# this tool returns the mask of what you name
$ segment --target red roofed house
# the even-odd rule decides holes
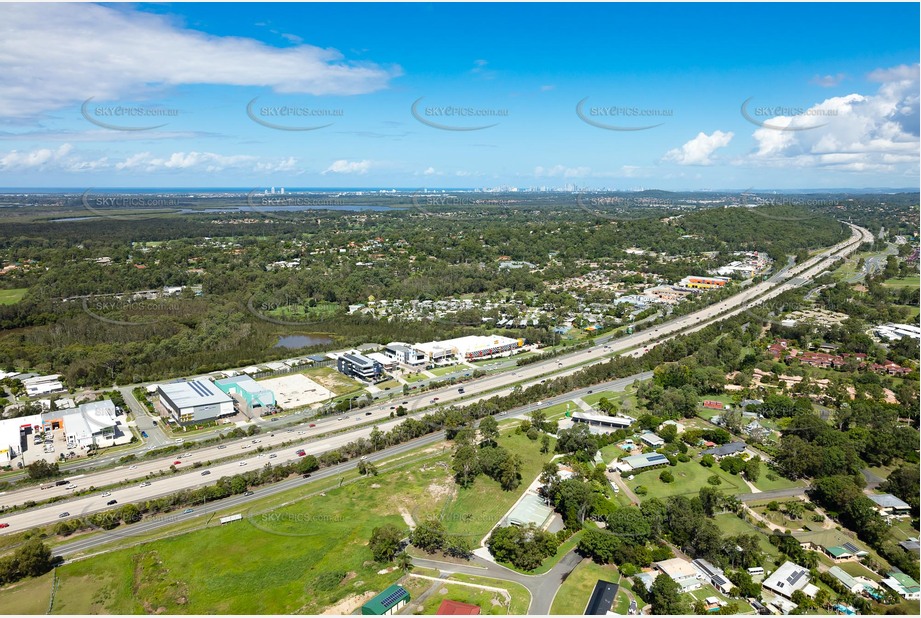
[[[444,599],[440,605],[436,613],[438,615],[479,615],[481,611],[480,607],[475,605]]]
[[[724,404],[718,401],[710,400],[704,400],[702,406],[709,409],[724,410]]]

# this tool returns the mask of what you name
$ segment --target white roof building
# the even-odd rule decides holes
[[[810,583],[809,570],[792,562],[787,561],[776,570],[763,582],[762,586],[767,589],[789,599],[797,591],[801,591],[809,597],[814,597],[819,589]]]

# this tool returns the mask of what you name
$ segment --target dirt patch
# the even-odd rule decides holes
[[[371,590],[360,595],[352,595],[325,609],[321,613],[321,615],[348,615],[352,613],[377,594]]]
[[[401,506],[399,510],[401,516],[406,524],[411,528],[415,528],[416,526],[412,516],[408,510]]]
[[[389,567],[379,570],[377,573],[381,575],[387,574],[393,572],[397,570],[397,566],[391,566],[393,567]]]
[[[370,488],[375,489],[379,488],[382,486],[379,484],[375,483],[371,485],[370,484]]]
[[[433,482],[428,486],[427,490],[429,494],[436,499],[439,499],[451,497],[455,494],[456,486],[453,481],[446,480],[441,482]]]

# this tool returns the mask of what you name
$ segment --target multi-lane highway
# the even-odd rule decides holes
[[[360,437],[368,437],[374,422],[384,432],[404,419],[389,419],[391,405],[403,405],[417,415],[434,403],[441,405],[462,400],[466,404],[497,395],[509,394],[516,385],[526,387],[553,377],[576,372],[588,364],[606,361],[612,355],[625,352],[640,356],[651,346],[684,332],[693,332],[807,282],[872,237],[867,230],[851,225],[852,237],[795,266],[783,269],[766,281],[750,286],[743,292],[691,314],[679,317],[653,328],[612,341],[610,336],[598,338],[594,346],[551,359],[483,377],[464,384],[465,394],[452,386],[404,397],[337,417],[319,420],[291,429],[267,430],[254,438],[228,441],[223,444],[191,449],[188,454],[175,455],[90,473],[71,479],[77,490],[105,487],[132,480],[140,481],[151,475],[165,473],[169,476],[151,478],[148,485],[137,484],[112,491],[112,496],[103,496],[98,492],[0,517],[0,522],[9,524],[0,534],[6,534],[57,521],[63,511],[74,517],[113,508],[106,503],[115,498],[119,504],[139,501],[215,482],[218,478],[267,464],[283,463],[297,458],[295,451],[301,449],[313,454],[328,451]],[[0,506],[12,506],[69,494],[73,492],[62,485],[46,489],[31,487],[0,494]],[[274,453],[254,453],[260,446],[268,452],[291,440],[296,443]],[[187,472],[172,473],[169,468],[174,465],[180,471],[190,469],[196,462],[204,466]],[[566,401],[576,395],[570,394],[540,403],[545,406],[557,400]],[[229,460],[214,464],[206,463],[218,459]],[[146,414],[138,411],[138,419]]]

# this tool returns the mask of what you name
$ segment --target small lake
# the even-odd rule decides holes
[[[329,344],[333,342],[332,338],[322,335],[287,335],[285,336],[280,336],[278,341],[273,347],[277,348],[296,349],[312,346]]]

